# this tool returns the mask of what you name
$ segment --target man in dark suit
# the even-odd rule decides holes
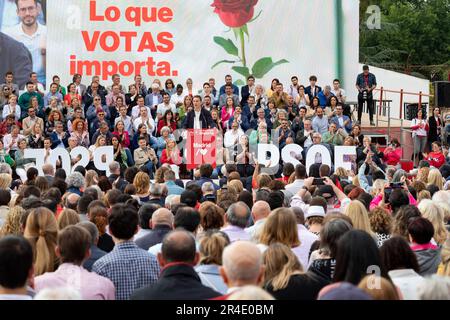
[[[241,106],[243,106],[247,105],[248,99],[251,95],[255,95],[255,91],[256,87],[255,84],[255,80],[254,76],[250,75],[247,79],[247,85],[243,86],[241,89],[241,94],[242,98],[241,102]]]
[[[158,260],[162,270],[160,276],[159,280],[155,283],[141,289],[136,290],[131,296],[131,300],[203,300],[215,298],[221,296],[221,294],[203,285],[194,267],[198,263],[199,255],[196,251],[196,244],[193,235],[186,231],[182,230],[176,230],[165,236],[162,245],[162,252],[158,254]]]
[[[32,71],[32,58],[30,53],[26,47],[21,43],[17,41],[3,33],[0,32],[0,75],[4,76],[6,72],[10,71],[14,73],[15,80],[19,88],[23,88],[27,82]]]
[[[136,245],[141,248],[147,251],[151,247],[159,243],[161,243],[165,235],[171,231],[173,227],[173,220],[174,218],[172,212],[165,208],[160,208],[154,212],[150,220],[149,225],[151,230],[145,235],[135,241]]]
[[[312,104],[312,99],[318,95],[322,90],[323,89],[319,86],[316,86],[317,81],[317,77],[313,75],[309,78],[310,84],[310,86],[306,87],[305,90],[305,94],[307,94],[308,95],[311,102]]]
[[[210,112],[203,108],[202,107],[202,98],[196,94],[193,99],[193,103],[194,109],[187,113],[185,121],[183,125],[184,129],[208,129],[215,128],[216,126],[212,119]]]
[[[118,162],[114,161],[109,164],[109,169],[111,173],[111,174],[108,178],[109,182],[117,189],[121,190],[123,192],[125,188],[128,183],[126,180],[121,177],[121,170],[120,165]]]

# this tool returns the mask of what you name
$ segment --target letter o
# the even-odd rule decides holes
[[[131,76],[134,72],[134,64],[130,61],[123,61],[119,66],[119,73],[124,76],[126,77]]]
[[[110,21],[114,22],[118,21],[121,15],[119,8],[115,6],[111,6],[107,8],[105,12],[105,16],[109,22]]]

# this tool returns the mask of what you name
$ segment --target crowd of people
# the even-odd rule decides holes
[[[295,75],[287,89],[275,78],[267,91],[251,75],[243,88],[235,87],[231,76],[226,76],[224,85],[217,89],[213,78],[198,90],[189,78],[185,88],[169,79],[163,85],[156,79],[148,90],[140,76],[126,89],[118,75],[113,76],[111,86],[103,87],[96,76],[88,87],[82,84],[82,75],[76,75],[66,89],[55,75],[48,93],[40,91],[36,76],[32,73],[23,93],[14,84],[14,75],[7,72],[0,99],[2,110],[0,164],[0,299],[98,299],[109,300],[204,299],[357,300],[450,299],[450,242],[448,234],[450,213],[450,166],[440,143],[443,124],[437,108],[433,113],[437,126],[419,117],[413,127],[421,144],[424,131],[431,146],[415,168],[407,172],[399,168],[403,149],[396,138],[383,150],[362,134],[360,124],[352,122],[344,91],[337,79],[321,90],[314,75],[310,77],[310,86],[304,87]],[[301,164],[280,163],[279,171],[269,175],[249,151],[249,145],[270,142],[281,147],[293,143],[301,145],[306,153],[311,145],[322,144],[332,153],[335,145],[357,146],[351,170],[324,164],[319,153],[309,168],[304,165],[305,154],[296,155]],[[52,149],[86,147],[91,153],[105,144],[114,147],[114,161],[109,164],[110,176],[91,165],[75,167],[73,172],[66,172],[57,161],[56,167],[47,162],[42,168],[43,177],[24,153],[25,148],[44,148],[50,154]],[[203,163],[191,172],[184,170],[176,129],[218,129],[217,167]],[[364,100],[377,82],[365,67],[356,84]],[[179,180],[177,168],[181,170],[187,180]],[[18,176],[18,169],[23,169],[26,175]]]

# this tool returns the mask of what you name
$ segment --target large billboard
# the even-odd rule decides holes
[[[350,87],[358,71],[358,27],[359,1],[311,0],[154,0],[99,0],[95,1],[81,0],[46,1],[38,1],[42,9],[46,9],[47,20],[46,49],[46,69],[47,83],[56,74],[60,76],[63,84],[70,83],[73,73],[81,73],[85,79],[97,74],[105,81],[115,73],[121,74],[123,83],[130,83],[135,74],[141,74],[145,80],[173,78],[176,83],[185,83],[187,78],[193,78],[194,88],[199,88],[210,76],[222,81],[224,74],[232,74],[235,81],[244,82],[247,75],[252,74],[257,78],[257,82],[268,86],[272,78],[278,78],[285,83],[289,81],[291,75],[299,75],[301,83],[307,83],[311,74],[319,76],[319,84],[330,83],[336,77],[340,77]],[[12,10],[13,1],[5,0],[4,10]],[[35,0],[19,0],[27,2]]]

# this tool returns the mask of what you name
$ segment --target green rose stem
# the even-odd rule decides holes
[[[247,67],[247,64],[245,50],[245,40],[243,28],[242,26],[240,29],[239,27],[239,31],[241,46],[241,50],[243,66],[246,67]]]

